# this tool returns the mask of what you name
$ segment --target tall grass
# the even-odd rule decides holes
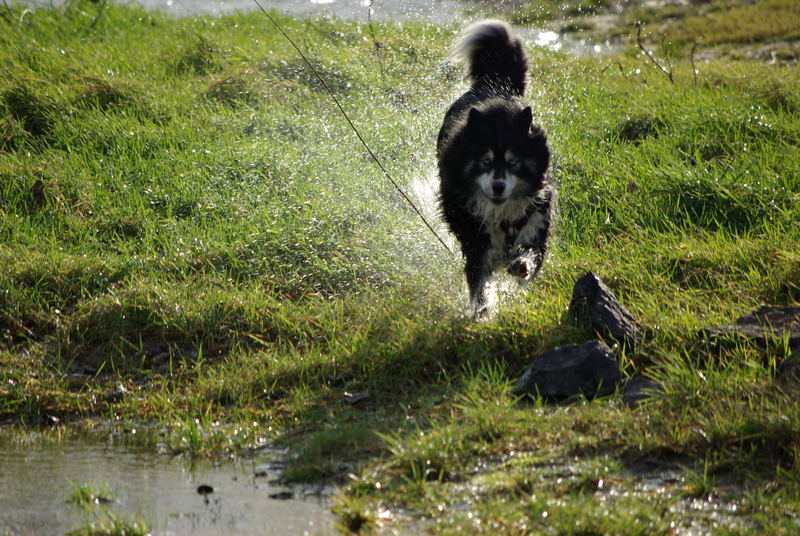
[[[389,519],[381,507],[395,503],[415,516],[433,518],[442,533],[497,526],[499,531],[664,533],[693,519],[665,495],[638,493],[640,460],[676,465],[688,481],[686,497],[732,486],[730,502],[750,509],[746,531],[772,523],[783,531],[797,503],[798,423],[792,397],[771,382],[776,366],[789,352],[784,344],[766,350],[744,342],[709,350],[696,341],[698,328],[728,322],[763,302],[790,304],[800,300],[798,72],[793,68],[721,61],[701,65],[697,85],[688,63],[676,63],[676,85],[642,58],[576,59],[532,47],[531,102],[551,141],[563,202],[552,253],[540,278],[525,289],[506,291],[492,320],[476,324],[463,316],[466,300],[459,258],[448,256],[368,158],[317,82],[264,18],[256,14],[176,19],[128,6],[109,5],[93,26],[98,7],[89,1],[25,13],[0,21],[0,416],[27,425],[84,417],[155,422],[169,429],[169,444],[177,451],[213,456],[279,439],[291,447],[295,462],[286,476],[297,479],[354,477],[340,497],[342,513],[360,527]],[[436,219],[434,141],[443,111],[464,86],[443,60],[456,30],[419,24],[375,25],[375,38],[356,23],[275,17],[301,44],[395,178]],[[643,411],[627,411],[616,398],[564,406],[515,401],[507,387],[539,351],[592,337],[564,315],[575,278],[593,269],[649,330],[646,345],[623,356],[625,375],[648,374],[666,387]],[[598,493],[600,479],[633,496]]]

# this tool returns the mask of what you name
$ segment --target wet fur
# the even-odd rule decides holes
[[[473,311],[478,317],[485,312],[487,303],[486,284],[493,272],[502,267],[525,282],[537,275],[543,263],[557,202],[557,190],[549,171],[550,151],[544,131],[532,122],[532,110],[523,101],[529,63],[521,41],[514,36],[509,26],[501,21],[484,21],[470,26],[455,44],[453,57],[464,64],[471,83],[470,89],[454,102],[445,116],[437,141],[440,182],[440,207],[443,218],[459,241],[465,261],[465,272]]]

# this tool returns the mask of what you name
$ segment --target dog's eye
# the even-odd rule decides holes
[[[514,158],[510,158],[507,163],[510,167],[514,167],[518,166],[520,162],[518,159]]]
[[[492,165],[492,158],[488,157],[484,157],[480,162],[483,166],[488,167]]]

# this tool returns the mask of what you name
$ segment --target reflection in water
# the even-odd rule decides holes
[[[27,443],[0,439],[0,530],[13,535],[63,534],[98,518],[65,501],[77,484],[88,485],[108,492],[112,501],[102,507],[124,519],[138,519],[146,522],[154,535],[205,535],[234,534],[238,535],[335,534],[329,499],[320,498],[315,491],[281,487],[275,484],[276,468],[267,455],[259,459],[225,463],[215,466],[208,462],[189,463],[183,460],[154,453],[154,448],[133,445],[117,436],[90,439],[72,438],[64,441],[42,441]],[[207,490],[206,494],[198,494],[198,489]]]

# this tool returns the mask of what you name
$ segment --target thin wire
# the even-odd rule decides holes
[[[370,148],[338,100],[333,92],[299,47],[257,0],[253,0],[264,14],[299,54],[309,68],[320,82],[331,98],[357,137],[368,153],[382,171],[384,175],[414,210],[426,226],[437,239],[442,246],[452,255],[452,251],[428,222],[417,207],[399,186]]]

